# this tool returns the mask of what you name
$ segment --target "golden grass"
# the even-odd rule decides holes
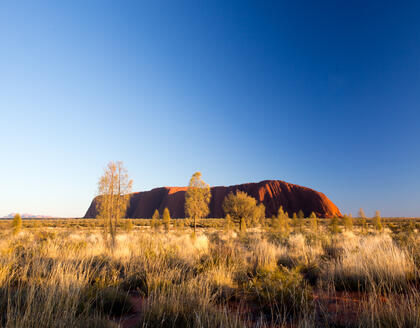
[[[132,296],[143,299],[137,327],[263,327],[289,325],[304,327],[324,327],[334,324],[318,314],[317,293],[323,289],[332,293],[336,290],[364,292],[358,317],[347,325],[358,327],[418,327],[420,312],[420,299],[418,290],[420,255],[419,251],[420,239],[418,231],[393,230],[362,232],[357,229],[334,235],[330,234],[324,224],[316,234],[309,230],[309,226],[290,231],[287,235],[260,228],[251,229],[247,234],[226,233],[216,227],[201,229],[192,237],[190,228],[174,229],[167,233],[150,229],[133,221],[133,232],[125,232],[122,224],[114,250],[110,250],[104,244],[100,227],[96,227],[93,220],[82,220],[76,227],[75,223],[61,226],[61,221],[53,228],[50,221],[38,221],[41,226],[29,225],[24,221],[23,230],[15,236],[6,225],[0,235],[0,327],[118,327],[118,320],[132,313]]]

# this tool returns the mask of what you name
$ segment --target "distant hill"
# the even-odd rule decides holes
[[[22,213],[24,214],[20,214],[22,218],[28,219],[41,218],[52,218],[52,216],[41,215],[37,215],[26,213]],[[9,214],[0,218],[4,219],[9,219],[14,218],[14,216],[18,213],[11,213]]]
[[[331,217],[336,216],[341,217],[341,213],[335,204],[326,196],[322,193],[309,188],[293,184],[278,180],[267,180],[256,183],[249,183],[231,186],[221,186],[211,187],[211,194],[210,213],[208,217],[213,218],[220,218],[225,216],[222,207],[224,199],[230,192],[243,191],[265,205],[266,211],[266,216],[269,217],[276,214],[280,206],[291,215],[295,212],[302,210],[307,217],[312,211],[319,217]],[[161,187],[148,191],[133,193],[131,196],[130,203],[127,213],[127,217],[132,218],[151,218],[154,212],[157,208],[161,214],[166,206],[169,210],[172,218],[184,218],[185,192],[188,187]],[[86,213],[84,218],[92,218],[96,216],[96,199],[95,197]]]

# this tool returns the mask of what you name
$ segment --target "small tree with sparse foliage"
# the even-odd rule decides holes
[[[375,214],[373,221],[373,224],[376,230],[381,231],[383,228],[382,224],[381,219],[380,211],[376,211]]]
[[[159,227],[159,223],[160,217],[159,211],[156,209],[152,217],[151,222],[151,228],[156,229]]]
[[[362,231],[363,232],[367,232],[367,222],[365,213],[363,209],[361,207],[359,210],[359,218]]]
[[[98,213],[97,217],[103,220],[104,236],[105,243],[109,248],[114,248],[116,241],[116,237],[119,220],[125,216],[127,208],[129,204],[132,181],[129,177],[127,171],[121,162],[114,162],[110,161],[104,171],[103,175],[98,182],[98,194],[96,201],[97,209]]]
[[[225,228],[229,235],[230,232],[233,228],[234,227],[232,219],[230,215],[228,213],[225,217]]]
[[[260,203],[257,207],[255,213],[253,221],[252,219],[253,225],[258,225],[258,223],[261,227],[265,227],[266,223],[265,207],[263,203]]]
[[[331,218],[329,225],[330,231],[334,234],[336,234],[340,232],[339,223],[339,219],[335,216]]]
[[[315,213],[313,212],[311,212],[310,217],[311,227],[313,231],[318,232],[318,219]]]
[[[305,217],[304,212],[301,210],[299,210],[297,215],[299,219],[304,219]]]
[[[287,213],[285,213],[282,206],[280,206],[278,212],[277,217],[274,218],[274,224],[273,228],[276,230],[280,231],[283,234],[287,234],[289,231],[289,219]]]
[[[292,228],[293,226],[294,230],[297,230],[299,226],[299,220],[295,211],[292,216]]]
[[[12,222],[13,234],[15,235],[19,233],[21,231],[22,227],[22,219],[20,215],[21,214],[15,214]]]
[[[353,226],[353,219],[350,213],[349,215],[345,214],[343,217],[343,225],[347,231],[348,231],[352,230]]]
[[[186,215],[193,219],[194,227],[194,237],[196,233],[196,223],[199,218],[206,217],[209,213],[209,205],[211,198],[211,193],[209,185],[204,182],[201,178],[201,172],[197,172],[193,174],[190,180],[188,188],[185,195],[185,211]]]
[[[163,212],[162,218],[162,222],[164,226],[166,232],[168,232],[170,228],[170,224],[171,220],[170,213],[168,208],[165,208]]]

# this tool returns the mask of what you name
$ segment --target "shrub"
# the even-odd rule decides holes
[[[156,229],[159,227],[160,223],[159,224],[160,219],[160,215],[158,210],[156,209],[152,217],[151,222],[151,228]]]
[[[225,228],[228,234],[232,230],[234,226],[233,227],[233,222],[230,215],[228,213],[225,218]]]
[[[262,312],[276,319],[281,318],[293,318],[302,316],[311,306],[312,295],[310,287],[305,282],[302,276],[297,269],[290,270],[280,266],[278,269],[270,271],[268,270],[259,270],[255,276],[249,280],[247,289],[250,294],[259,305]]]
[[[373,219],[373,223],[376,230],[381,231],[383,228],[381,220],[380,212],[376,210],[375,215]]]
[[[280,206],[278,212],[277,217],[273,218],[273,229],[279,231],[284,235],[288,235],[286,234],[288,233],[290,228],[289,225],[289,219],[287,213],[285,213],[282,206]]]
[[[349,231],[353,229],[353,219],[349,213],[349,215],[345,214],[343,217],[343,224],[346,230]]]
[[[311,228],[313,232],[318,232],[318,220],[315,213],[313,211],[310,215]]]
[[[335,217],[332,217],[330,221],[329,226],[330,231],[334,234],[340,233],[339,222],[338,218],[334,216]]]
[[[165,231],[168,232],[170,228],[171,217],[170,216],[169,209],[167,208],[165,208],[162,217],[162,221],[165,228]]]
[[[21,214],[15,214],[15,215],[12,222],[13,233],[14,235],[18,234],[21,231],[22,227],[22,219],[20,215]]]
[[[124,227],[126,232],[131,232],[133,229],[133,224],[131,219],[126,219],[125,222]]]

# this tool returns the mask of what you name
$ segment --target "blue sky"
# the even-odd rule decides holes
[[[361,206],[369,216],[378,209],[386,216],[420,216],[420,107],[420,3],[376,1],[207,1],[93,1],[1,1],[0,6],[0,200],[0,216],[16,211],[67,217],[83,216],[95,193],[97,181],[108,161],[123,160],[134,182],[134,191],[146,190],[160,186],[186,185],[191,175],[198,169],[210,185],[227,185],[271,179],[279,179],[321,190],[344,212],[356,214]]]

